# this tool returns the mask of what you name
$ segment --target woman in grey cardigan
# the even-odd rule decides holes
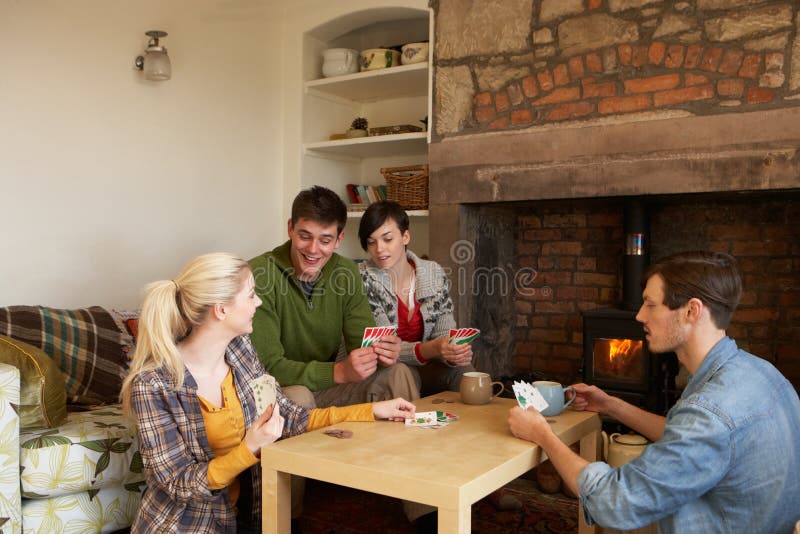
[[[441,266],[435,262],[421,259],[407,248],[410,238],[408,214],[396,202],[381,201],[373,204],[363,214],[359,229],[359,238],[362,248],[369,253],[371,259],[358,265],[377,326],[397,325],[401,344],[401,354],[398,360],[408,365],[414,375],[423,397],[446,390],[458,391],[463,372],[475,371],[471,363],[473,353],[470,344],[458,345],[449,343],[450,329],[456,328],[452,302],[449,292],[450,284]],[[425,505],[404,501],[404,510],[409,520],[415,522],[420,532],[431,531],[435,533],[437,521],[435,509]],[[523,507],[521,502],[502,488],[490,494],[489,499],[499,510],[515,510]]]
[[[359,237],[362,248],[369,253],[371,259],[359,265],[370,306],[378,326],[396,325],[402,342],[400,361],[408,365],[414,373],[423,396],[447,390],[458,391],[462,374],[475,369],[471,366],[472,350],[470,344],[458,345],[449,343],[450,329],[456,328],[453,313],[453,305],[449,293],[449,282],[441,266],[435,262],[421,259],[407,248],[410,238],[408,215],[396,202],[383,201],[372,204],[362,216],[359,231]]]

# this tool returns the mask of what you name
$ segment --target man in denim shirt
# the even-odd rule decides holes
[[[657,353],[674,351],[692,376],[676,405],[663,417],[643,411],[590,385],[575,384],[577,396],[572,407],[608,414],[653,441],[639,457],[616,469],[600,462],[587,463],[556,438],[545,419],[533,409],[513,408],[509,417],[510,430],[516,436],[538,443],[552,460],[567,485],[580,496],[587,522],[618,529],[634,529],[658,520],[660,532],[695,532],[790,533],[800,517],[800,399],[790,383],[769,363],[742,350],[724,333],[741,295],[741,280],[733,257],[719,253],[689,252],[671,256],[652,265],[645,274],[644,301],[636,319],[643,323],[650,351]]]

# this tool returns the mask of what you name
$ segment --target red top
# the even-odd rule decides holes
[[[416,357],[420,363],[426,363],[426,361],[422,356],[419,349],[419,342],[422,341],[424,330],[423,320],[419,305],[415,302],[414,312],[409,320],[409,313],[408,308],[402,300],[398,296],[398,327],[397,334],[403,341],[412,342],[417,342],[414,348],[414,352]]]
[[[398,327],[397,334],[403,341],[412,342],[422,341],[423,332],[424,332],[423,320],[419,305],[415,301],[414,312],[409,320],[409,312],[408,308],[401,298],[398,297]]]

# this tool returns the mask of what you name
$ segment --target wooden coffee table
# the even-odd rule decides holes
[[[265,533],[290,533],[290,475],[298,475],[340,485],[438,507],[438,532],[466,534],[471,531],[471,505],[537,465],[547,457],[539,447],[511,435],[507,421],[509,409],[517,403],[511,399],[497,398],[482,406],[460,404],[458,392],[444,392],[416,401],[417,411],[443,410],[454,413],[460,419],[443,428],[429,429],[406,426],[402,423],[382,421],[339,423],[335,428],[352,430],[351,439],[338,439],[325,435],[321,429],[275,443],[261,450],[263,475],[262,528]],[[590,461],[595,461],[600,420],[596,413],[567,410],[560,415],[549,418],[557,435],[568,445],[579,442],[581,456]],[[580,533],[593,531],[584,522],[579,508]],[[433,403],[436,398],[454,402]]]

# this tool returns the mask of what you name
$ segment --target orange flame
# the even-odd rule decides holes
[[[609,363],[619,358],[624,358],[630,355],[633,351],[633,340],[629,339],[611,339],[609,342],[609,354],[608,352]]]

